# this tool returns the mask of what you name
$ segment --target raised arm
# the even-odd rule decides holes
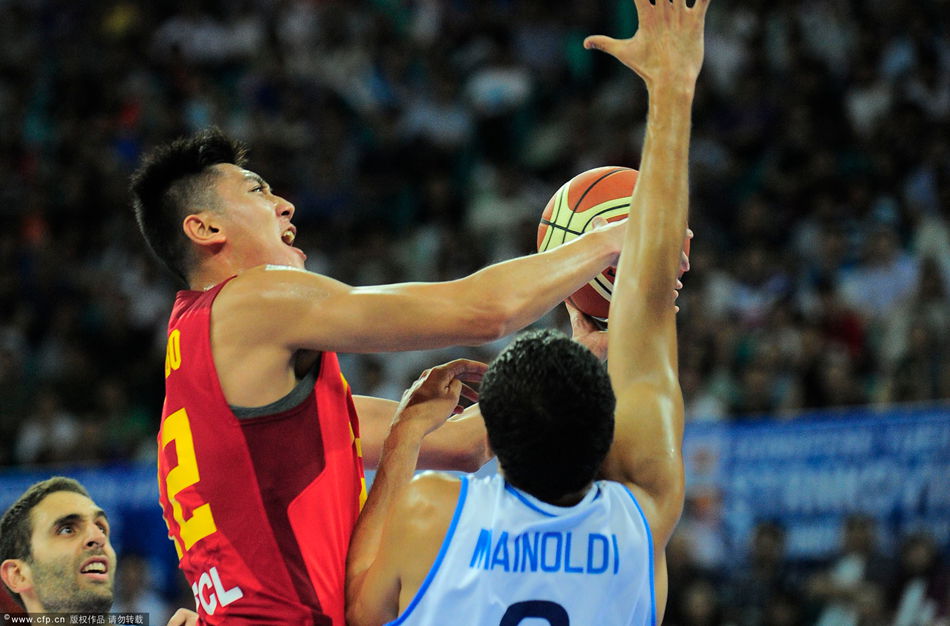
[[[627,483],[634,490],[650,522],[659,560],[681,512],[683,501],[682,437],[683,433],[683,401],[678,379],[676,327],[671,286],[676,283],[687,220],[688,194],[687,168],[691,109],[695,84],[703,60],[703,26],[708,0],[698,0],[692,9],[683,0],[663,1],[635,0],[639,17],[639,30],[632,39],[623,41],[602,37],[590,37],[585,44],[613,55],[644,78],[650,98],[648,120],[639,177],[632,197],[629,224],[615,282],[611,306],[608,368],[617,398],[615,439],[604,466],[605,477]]]
[[[279,343],[294,350],[353,352],[373,352],[428,349],[460,345],[479,345],[519,330],[544,314],[617,259],[625,226],[623,222],[608,225],[553,250],[495,264],[459,280],[436,283],[410,283],[356,288],[314,273],[284,268],[258,268],[245,272],[223,290],[216,305],[228,308],[229,323],[240,329],[236,339],[257,343],[253,333],[258,333],[269,344]]]

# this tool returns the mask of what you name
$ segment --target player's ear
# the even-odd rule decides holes
[[[185,234],[191,241],[201,246],[213,246],[222,244],[227,240],[217,215],[211,211],[201,211],[199,212],[190,214],[185,217],[182,223],[182,227]]]
[[[24,560],[18,559],[8,559],[0,563],[0,578],[13,593],[20,594],[32,587],[32,573],[29,565]]]

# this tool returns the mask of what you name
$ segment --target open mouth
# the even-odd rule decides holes
[[[108,580],[109,565],[108,560],[104,557],[93,557],[84,562],[80,569],[80,574],[95,580]]]
[[[284,243],[289,246],[292,246],[295,240],[296,234],[296,228],[291,226],[287,229],[281,234],[281,238]]]

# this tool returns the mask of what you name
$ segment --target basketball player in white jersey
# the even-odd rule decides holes
[[[645,143],[611,304],[607,369],[589,349],[550,330],[520,336],[489,367],[470,361],[457,361],[426,371],[405,394],[383,448],[379,473],[351,541],[347,575],[347,622],[352,626],[391,624],[418,625],[515,626],[523,622],[561,626],[657,624],[661,623],[668,593],[665,548],[683,509],[683,402],[678,380],[676,328],[670,286],[675,284],[688,209],[687,162],[693,94],[703,57],[703,23],[709,0],[687,7],[684,0],[635,0],[640,28],[632,39],[621,41],[601,36],[587,38],[584,46],[606,51],[637,72],[646,82],[650,99]],[[478,479],[429,473],[411,480],[422,438],[455,411],[464,382],[481,379],[480,402],[490,442],[499,462],[500,476]],[[602,352],[603,335],[573,310],[574,338]]]

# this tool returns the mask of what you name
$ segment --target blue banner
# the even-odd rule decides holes
[[[943,547],[950,547],[950,405],[921,408],[907,408],[880,412],[864,411],[807,414],[790,421],[760,421],[723,424],[691,424],[687,431],[685,450],[688,494],[716,489],[720,502],[723,527],[730,546],[745,547],[749,532],[756,522],[773,519],[786,527],[788,557],[805,559],[825,557],[839,548],[841,523],[848,514],[866,514],[877,521],[882,546],[891,550],[904,533],[921,530],[930,531]]]

